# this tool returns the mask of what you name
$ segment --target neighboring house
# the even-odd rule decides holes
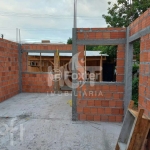
[[[109,55],[105,54],[99,54],[102,52],[98,51],[86,51],[86,58],[85,56],[86,64],[86,68],[88,68],[90,67],[94,69],[94,67],[100,69],[100,65],[103,68],[101,73],[101,80],[100,78],[96,78],[95,81],[113,81],[114,75],[114,69],[112,64],[108,64],[106,57]],[[28,53],[28,72],[48,72],[48,68],[50,65],[53,69],[54,63],[54,53]],[[60,65],[60,67],[64,66],[69,63],[72,58],[72,53],[59,53]],[[88,73],[89,73],[88,69],[87,72]]]

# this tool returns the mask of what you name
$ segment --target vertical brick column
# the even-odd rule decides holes
[[[118,45],[117,52],[117,65],[116,72],[117,70],[116,81],[119,82],[123,82],[124,80],[125,65],[125,45]]]
[[[144,110],[145,108],[145,115],[149,117],[150,117],[150,34],[146,34],[148,35],[141,37],[140,54],[140,67],[139,84],[139,109],[143,108]]]

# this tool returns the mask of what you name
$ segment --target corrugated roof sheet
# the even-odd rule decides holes
[[[94,57],[99,56],[101,56],[100,52],[101,54],[101,51],[86,51],[86,56],[96,56]],[[72,55],[72,53],[59,53],[61,57],[62,56],[71,57]],[[54,56],[54,53],[41,53],[41,56]],[[29,56],[40,56],[40,53],[28,53]],[[106,54],[102,54],[102,56],[109,56]]]

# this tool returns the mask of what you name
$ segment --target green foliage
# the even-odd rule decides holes
[[[89,51],[101,51],[102,54],[106,54],[109,55],[109,59],[113,59],[114,61],[114,58],[118,57],[116,56],[117,54],[117,46],[86,46],[86,50]]]
[[[136,19],[144,12],[150,7],[150,0],[132,0],[132,2],[130,5],[129,0],[117,0],[117,2],[113,4],[110,2],[108,2],[108,4],[109,6],[107,15],[103,15],[103,17],[108,25],[108,27],[128,27],[130,23],[134,21]],[[136,105],[138,105],[138,88],[139,78],[135,77],[137,78],[133,78],[132,87],[132,98],[135,102]],[[134,52],[135,58],[136,56],[136,61],[139,62],[140,58],[140,41],[138,40],[133,43]],[[133,74],[134,74],[138,71],[139,67],[140,66],[136,65],[134,66],[133,67]]]
[[[115,27],[126,27],[137,18],[144,12],[150,7],[150,0],[133,0],[131,5],[128,0],[117,0],[117,3],[115,3],[112,5],[111,5],[112,3],[110,2],[108,2],[109,7],[108,10],[108,15],[103,15],[103,17],[108,25],[108,26]]]
[[[137,73],[139,69],[139,65],[134,65],[133,68],[132,72],[133,74]]]
[[[67,44],[72,44],[72,38],[70,38],[67,40]]]
[[[140,40],[136,41],[133,43],[134,54],[136,58],[136,61],[139,62],[140,60]]]
[[[139,93],[138,88],[139,82],[139,78],[135,77],[134,79],[133,77],[132,84],[132,100],[134,100],[136,106],[138,106],[138,91]]]
[[[87,45],[86,48],[87,51],[94,51],[94,48],[97,47],[99,46],[97,46]]]
[[[117,56],[117,46],[97,46],[99,47],[94,47],[93,51],[94,50],[97,51],[95,50],[99,50],[103,53],[101,54],[105,54],[109,55],[109,58],[113,59],[117,57],[116,54]]]

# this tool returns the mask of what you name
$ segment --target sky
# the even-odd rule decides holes
[[[41,42],[41,40],[49,40],[53,43],[57,43],[61,42],[66,43],[68,38],[72,36],[74,5],[74,0],[23,0],[25,1],[17,0],[0,0],[0,35],[3,34],[4,38],[12,41],[16,41],[16,28],[20,29],[20,34],[22,43],[35,42]],[[113,3],[117,1],[115,0],[78,0],[77,9],[77,28],[106,27],[107,26],[104,19],[102,17],[103,14],[107,14],[108,5],[108,1],[111,1]]]

